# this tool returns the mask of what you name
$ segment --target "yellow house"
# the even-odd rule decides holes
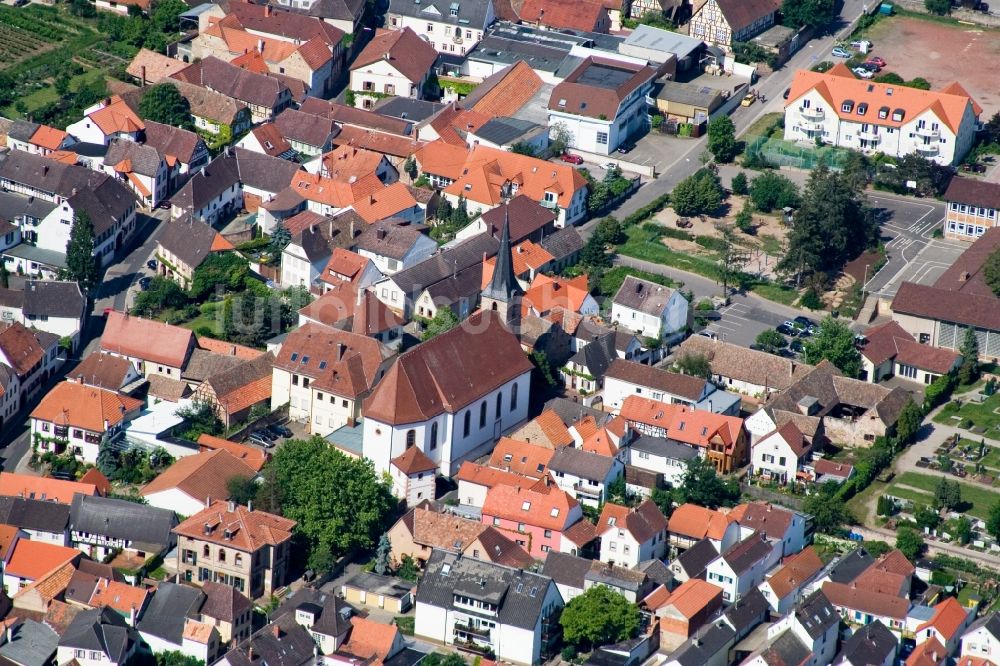
[[[723,104],[727,95],[722,91],[704,86],[694,84],[665,81],[656,96],[656,104],[659,111],[667,118],[689,123],[707,120],[710,115]]]
[[[360,605],[387,610],[395,614],[401,614],[407,612],[413,604],[413,596],[415,585],[397,578],[364,572],[359,572],[346,581],[342,586],[342,593],[345,600],[351,604]]]

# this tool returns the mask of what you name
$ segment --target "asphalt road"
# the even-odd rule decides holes
[[[906,271],[912,267],[921,253],[933,241],[932,234],[935,228],[939,228],[945,215],[945,204],[931,199],[904,198],[882,193],[870,193],[868,197],[872,204],[887,212],[882,226],[883,238],[887,252],[887,262],[875,275],[869,276],[865,286],[866,291],[888,297],[893,296],[903,275],[912,275]],[[941,246],[959,246],[957,241],[940,241]]]
[[[4,471],[25,471],[30,447],[30,424],[27,417],[45,394],[73,370],[79,362],[97,348],[104,326],[103,310],[107,307],[122,309],[125,305],[128,291],[139,277],[146,260],[152,255],[163,226],[161,222],[169,215],[169,211],[155,210],[150,217],[140,212],[139,226],[126,248],[126,254],[106,269],[102,282],[97,289],[92,308],[84,323],[80,347],[38,393],[12,419],[12,426],[5,429],[0,437],[2,467]]]

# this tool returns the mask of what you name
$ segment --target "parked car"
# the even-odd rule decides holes
[[[583,158],[579,155],[567,153],[564,153],[561,157],[562,161],[577,165],[582,165],[584,162]]]
[[[798,335],[796,328],[789,322],[784,322],[776,328],[777,332],[785,336],[794,337]]]
[[[139,279],[138,283],[141,290],[144,291],[148,290],[151,282],[151,277],[146,276]]]
[[[883,68],[887,66],[887,62],[882,58],[878,56],[873,56],[867,60],[867,63],[871,63],[876,65],[880,68]]]
[[[874,73],[868,69],[859,66],[853,69],[852,72],[862,79],[870,79],[874,77]]]
[[[277,437],[263,428],[259,428],[251,431],[251,436],[256,436],[262,439],[269,441],[273,441],[277,439]]]
[[[817,326],[816,322],[812,320],[807,317],[801,315],[796,317],[795,317],[793,321],[807,328],[814,328]]]
[[[616,162],[608,162],[602,164],[602,168],[606,171],[620,171],[620,167]]]
[[[796,339],[797,340],[792,340],[789,346],[790,350],[798,354],[803,352],[804,348],[803,344],[800,340]]]
[[[841,47],[836,47],[832,49],[831,54],[832,56],[846,59],[851,57],[852,55],[849,51]]]
[[[281,437],[286,438],[290,438],[293,434],[290,429],[282,425],[274,424],[266,427],[267,432],[271,433],[276,438]]]
[[[980,3],[977,10],[984,14],[989,14],[990,12],[990,7],[988,3]]]
[[[626,154],[635,148],[636,144],[632,142],[624,142],[618,146],[617,151],[620,154]]]
[[[698,335],[712,339],[718,339],[718,336],[715,332],[706,330],[702,330],[697,333]]]
[[[158,208],[163,209],[169,209],[173,206],[169,200],[163,200],[158,204]]]
[[[255,434],[252,434],[248,437],[247,442],[264,448],[270,448],[274,447],[274,442],[266,439]]]
[[[850,43],[851,47],[862,51],[866,51],[871,49],[873,45],[871,41],[867,40],[855,40]]]
[[[789,98],[791,88],[789,87],[784,90],[782,97],[786,100]]]
[[[875,73],[877,73],[882,69],[876,63],[872,62],[865,62],[858,65],[858,68],[862,68]]]
[[[752,105],[756,100],[756,96],[752,94],[748,94],[741,100],[741,107],[748,107]]]
[[[158,267],[158,263],[156,259],[152,259],[146,262],[147,269],[148,268],[151,270],[156,271]]]

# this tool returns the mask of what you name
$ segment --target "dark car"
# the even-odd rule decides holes
[[[636,143],[630,142],[624,142],[617,147],[617,152],[621,154],[626,154],[635,148]]]
[[[796,317],[795,317],[793,321],[807,328],[815,328],[817,323],[807,317],[801,315]]]
[[[158,267],[158,263],[156,259],[151,259],[146,262],[146,266],[151,270],[156,271]]]
[[[163,209],[167,209],[169,210],[172,206],[171,202],[168,200],[164,200],[160,202],[159,201],[158,208]]]
[[[776,327],[777,332],[781,334],[786,336],[793,337],[797,336],[798,332],[792,327],[785,323],[784,323]]]
[[[267,430],[262,428],[258,428],[251,432],[251,436],[256,436],[269,441],[273,441],[278,438],[273,434]]]
[[[858,65],[858,68],[864,69],[871,72],[877,73],[882,69],[877,63],[871,62],[865,62]]]
[[[790,94],[790,87],[784,90],[783,95],[783,99],[787,100]]]
[[[266,428],[267,431],[273,434],[277,437],[290,438],[293,434],[291,430],[284,426],[279,424],[273,424]]]
[[[138,283],[141,290],[144,291],[148,290],[151,282],[152,277],[146,276],[139,279]]]
[[[798,353],[802,353],[804,350],[803,343],[799,340],[791,340],[789,347],[793,352]]]

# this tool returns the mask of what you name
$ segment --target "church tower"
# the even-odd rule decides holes
[[[508,215],[505,210],[504,220],[499,249],[495,261],[493,274],[490,282],[481,294],[481,306],[484,311],[492,310],[498,312],[508,328],[515,330],[519,327],[521,311],[521,298],[523,291],[514,274],[511,245],[510,244]]]

